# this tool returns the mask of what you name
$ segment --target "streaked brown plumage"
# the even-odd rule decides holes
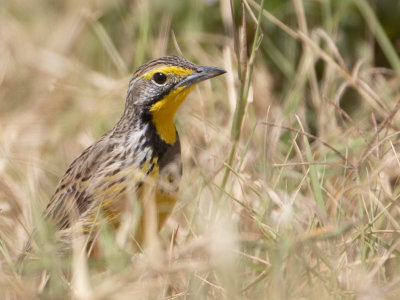
[[[95,228],[100,215],[113,224],[118,226],[120,216],[125,210],[132,209],[132,201],[138,200],[143,210],[139,231],[135,236],[140,244],[146,225],[146,203],[155,198],[155,200],[159,228],[171,211],[175,202],[182,170],[179,139],[173,121],[174,114],[195,83],[225,73],[225,71],[219,68],[198,66],[181,57],[167,56],[146,63],[135,72],[129,84],[124,113],[117,124],[94,144],[85,150],[70,166],[61,180],[46,209],[46,216],[57,226],[63,238],[69,240],[73,231],[88,232]]]

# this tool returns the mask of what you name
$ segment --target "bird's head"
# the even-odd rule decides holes
[[[136,71],[131,80],[127,97],[127,105],[126,109],[132,109],[137,112],[143,112],[148,115],[151,115],[151,120],[162,140],[169,144],[173,144],[176,139],[176,134],[173,119],[176,112],[179,107],[183,102],[193,86],[199,82],[225,73],[226,71],[220,68],[205,66],[198,66],[183,58],[175,56],[166,56],[149,62],[143,65]]]

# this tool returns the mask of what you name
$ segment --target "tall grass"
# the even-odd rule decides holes
[[[160,1],[72,1],[68,2],[5,0],[0,5],[0,297],[10,299],[64,298],[93,299],[394,299],[400,298],[399,179],[400,172],[399,145],[399,31],[396,25],[400,6],[391,1],[253,1]],[[184,167],[179,203],[160,234],[160,246],[138,252],[129,247],[129,227],[115,231],[105,226],[100,238],[105,249],[101,259],[87,259],[81,250],[84,242],[77,238],[70,256],[58,256],[51,229],[42,218],[42,212],[69,163],[113,125],[121,115],[130,74],[145,61],[166,54],[179,54],[199,64],[224,67],[229,73],[198,86],[177,114],[176,124],[181,138]],[[33,227],[40,233],[35,246],[37,257],[21,276],[16,259]],[[43,271],[52,277],[44,288]]]

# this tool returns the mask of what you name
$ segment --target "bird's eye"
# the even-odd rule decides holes
[[[154,74],[152,78],[155,83],[161,85],[165,83],[167,79],[167,77],[164,73],[158,72]]]

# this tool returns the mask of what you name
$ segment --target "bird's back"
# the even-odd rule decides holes
[[[104,219],[114,225],[118,226],[122,214],[133,207],[132,201],[137,201],[142,209],[140,228],[142,232],[145,226],[143,218],[146,202],[153,200],[147,198],[155,197],[157,212],[157,223],[159,228],[170,213],[175,202],[182,170],[179,139],[172,145],[166,145],[160,146],[156,135],[157,146],[149,136],[155,134],[152,129],[145,126],[140,131],[133,129],[131,133],[121,136],[116,129],[112,130],[87,149],[76,159],[72,163],[61,180],[46,210],[46,215],[64,232],[68,240],[73,231],[91,232],[96,228],[96,224]],[[137,236],[139,243],[143,233],[139,232]]]

